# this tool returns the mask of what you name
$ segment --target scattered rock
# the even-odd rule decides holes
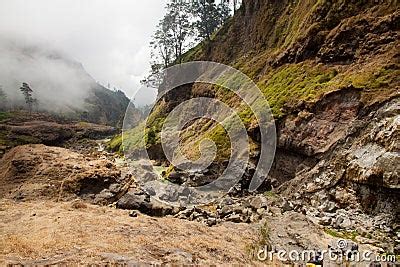
[[[293,205],[290,201],[284,200],[283,204],[282,204],[281,208],[283,211],[284,212],[290,211],[294,209]]]
[[[117,205],[116,203],[117,208],[126,209],[137,210],[141,210],[143,206],[150,202],[149,196],[141,192],[129,191],[123,196],[118,200]]]
[[[267,207],[267,200],[264,196],[260,195],[255,197],[250,200],[250,206],[255,210]]]
[[[242,219],[240,215],[238,214],[231,214],[226,217],[225,218],[226,221],[230,221],[235,223],[239,223],[242,222]]]
[[[129,214],[130,217],[138,217],[138,213],[135,211],[131,211]]]
[[[335,221],[335,225],[337,228],[348,229],[352,226],[352,222],[351,221],[347,216],[343,215],[339,215],[336,219]]]
[[[146,214],[151,216],[155,216],[159,217],[169,215],[173,215],[179,212],[179,211],[176,207],[170,206],[154,199],[147,194],[143,191],[139,191],[131,190],[121,197],[116,204],[117,208],[140,211],[141,213]]]
[[[168,176],[167,179],[168,180],[173,183],[181,185],[182,184],[186,181],[185,173],[183,172],[172,171]]]
[[[327,216],[323,217],[322,217],[319,222],[321,225],[325,226],[329,226],[331,224],[332,220],[332,218]]]
[[[206,222],[208,226],[213,226],[217,224],[217,219],[215,218],[208,218]]]

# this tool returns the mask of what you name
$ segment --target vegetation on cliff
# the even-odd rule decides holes
[[[204,41],[183,55],[183,62],[198,60],[215,61],[230,65],[242,71],[254,80],[268,100],[274,116],[278,120],[295,111],[297,106],[302,103],[314,103],[327,93],[351,87],[358,89],[361,93],[361,99],[366,106],[383,101],[398,93],[399,81],[398,43],[397,32],[399,28],[400,12],[395,2],[376,3],[372,1],[350,1],[346,0],[336,1],[312,0],[272,2],[268,0],[245,1],[233,18],[229,20],[210,40]],[[196,121],[185,131],[197,130],[182,133],[184,150],[192,151],[193,139],[198,144],[204,138],[212,138],[222,149],[219,155],[221,160],[230,155],[228,138],[216,123]],[[248,128],[252,128],[255,123],[254,116],[246,105],[242,104],[235,94],[219,87],[196,84],[183,90],[189,90],[189,94],[182,94],[182,97],[214,96],[236,109]],[[159,143],[159,135],[164,118],[176,103],[165,98],[154,107],[147,124],[148,148]]]

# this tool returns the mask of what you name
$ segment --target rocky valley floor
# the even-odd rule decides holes
[[[333,212],[329,220],[335,220],[339,230],[334,230],[312,214],[296,209],[291,202],[272,192],[224,197],[219,203],[193,208],[174,208],[156,201],[137,188],[134,177],[128,172],[116,155],[99,150],[96,142],[88,141],[88,146],[71,145],[71,149],[41,145],[31,145],[17,146],[6,153],[0,161],[0,227],[1,231],[0,246],[0,261],[5,264],[43,265],[60,264],[154,264],[172,263],[185,264],[245,264],[256,265],[269,264],[282,265],[281,260],[261,261],[256,257],[257,251],[265,246],[291,251],[322,250],[335,245],[339,239],[346,239],[350,247],[358,243],[357,249],[380,253],[381,240],[353,235],[354,231],[347,229],[346,221],[337,219],[338,215]],[[347,218],[354,220],[355,216],[347,214]]]
[[[263,186],[256,193],[248,193],[246,187],[255,167],[249,164],[241,181],[226,195],[208,205],[192,207],[173,207],[156,200],[138,186],[135,171],[128,166],[130,162],[115,153],[105,151],[107,139],[116,129],[94,124],[52,121],[42,116],[21,120],[3,120],[0,126],[4,153],[0,160],[0,264],[48,265],[55,264],[161,264],[165,263],[188,264],[219,264],[280,265],[293,263],[322,262],[316,257],[296,260],[271,258],[266,261],[259,258],[260,249],[267,248],[275,253],[279,251],[321,251],[331,249],[343,256],[347,250],[354,252],[371,252],[375,256],[365,263],[371,264],[377,255],[392,255],[399,252],[398,164],[399,100],[394,98],[374,108],[368,116],[358,118],[352,129],[345,132],[334,132],[315,131],[303,137],[295,133],[296,129],[317,129],[324,124],[331,123],[334,130],[343,123],[327,120],[331,113],[352,109],[357,103],[352,96],[353,90],[327,96],[334,99],[322,100],[318,107],[328,106],[314,116],[297,120],[297,128],[290,127],[292,120],[288,118],[280,136],[282,142],[302,147],[301,142],[312,151],[325,147],[326,143],[314,142],[324,135],[336,145],[334,153],[328,153],[313,164],[305,162],[291,180],[279,183],[272,178],[287,170],[296,166],[296,161],[278,151],[274,168]],[[214,172],[212,164],[208,170],[193,174],[173,169],[166,178],[171,182],[195,185],[210,179]],[[181,193],[173,190],[164,193],[166,198],[179,198]],[[324,258],[325,266],[338,266],[337,261]],[[338,247],[340,241],[345,241],[345,247]]]

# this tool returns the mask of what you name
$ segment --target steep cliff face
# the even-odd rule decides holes
[[[193,55],[190,59],[208,59],[226,63],[237,63],[239,59],[243,57],[252,62],[259,62],[258,66],[265,70],[266,65],[278,66],[287,63],[294,63],[303,61],[307,59],[314,59],[326,63],[349,63],[369,52],[376,47],[396,41],[396,35],[390,34],[398,28],[398,9],[396,1],[355,1],[348,0],[334,1],[319,0],[285,1],[257,0],[253,1],[245,0],[241,8],[235,16],[216,36],[208,48]],[[253,74],[261,69],[253,69]]]
[[[255,81],[268,100],[276,120],[280,140],[277,161],[280,154],[288,150],[293,158],[298,154],[306,158],[330,151],[336,142],[345,135],[346,125],[354,122],[360,114],[364,115],[399,94],[399,43],[400,11],[396,1],[313,1],[309,0],[295,1],[281,1],[258,0],[244,2],[237,14],[219,31],[210,43],[202,43],[184,55],[184,61],[205,60],[220,62],[238,68]],[[196,84],[191,86],[184,86],[165,96],[154,108],[149,120],[149,128],[156,137],[160,130],[164,118],[176,105],[191,97],[206,96],[217,97],[236,109],[245,123],[254,142],[257,143],[257,128],[253,129],[255,123],[254,116],[241,106],[235,95],[219,88],[202,84]],[[194,138],[211,137],[215,142],[226,143],[216,125],[209,122],[201,131],[186,134]],[[299,123],[305,117],[309,118],[308,113],[316,113],[321,118],[311,118],[313,130],[306,126],[302,128],[294,127],[291,122]],[[160,138],[154,138],[148,146],[156,145]],[[295,170],[288,170],[292,179]],[[193,122],[203,126],[204,122]],[[310,164],[316,162],[310,158]],[[230,149],[222,144],[223,149]]]
[[[112,91],[96,83],[91,87],[90,95],[85,99],[85,108],[87,110],[82,113],[82,118],[88,121],[97,123],[110,125],[118,127],[122,127],[122,124],[125,113],[130,101],[125,94],[121,91]],[[139,109],[137,112],[140,113]]]
[[[399,178],[400,80],[399,50],[400,10],[397,1],[350,1],[305,0],[297,1],[245,0],[237,13],[216,35],[210,43],[202,43],[185,54],[184,61],[205,60],[228,64],[242,71],[254,80],[268,100],[276,120],[278,139],[275,161],[267,181],[285,197],[291,201],[294,208],[313,217],[322,224],[331,227],[348,230],[362,228],[365,235],[365,221],[374,226],[366,232],[389,243],[382,235],[394,236],[398,233],[399,203]],[[161,152],[158,135],[165,117],[177,104],[192,97],[207,96],[219,98],[237,110],[246,126],[252,143],[253,155],[257,155],[259,140],[259,130],[252,115],[243,108],[235,95],[215,86],[197,84],[183,87],[164,97],[155,107],[148,122],[148,131],[153,137],[148,143],[149,150],[158,150],[157,160]],[[221,161],[229,157],[230,143],[224,132],[214,122],[195,121],[182,134],[182,145],[184,152],[193,153],[193,140],[210,138],[217,143],[219,156],[216,160]]]

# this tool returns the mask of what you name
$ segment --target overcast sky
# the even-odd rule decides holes
[[[148,73],[150,52],[149,42],[157,23],[164,13],[165,0],[146,0],[142,1],[136,0],[0,0],[0,34],[16,35],[46,43],[65,52],[74,59],[82,63],[91,76],[105,85],[109,84],[123,90],[130,98],[140,86],[139,81]]]

